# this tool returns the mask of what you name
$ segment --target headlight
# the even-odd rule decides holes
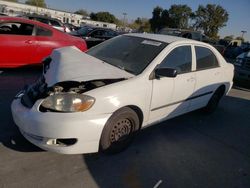
[[[62,94],[58,94],[52,95],[48,97],[42,102],[41,106],[47,109],[60,112],[80,112],[85,111],[91,108],[93,105],[95,101],[96,100],[92,97],[86,95],[73,93],[60,93]]]

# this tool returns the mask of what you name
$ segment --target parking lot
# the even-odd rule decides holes
[[[11,187],[85,187],[89,188],[94,187],[114,188],[129,187],[153,187],[159,182],[159,187],[176,188],[190,187],[233,188],[250,188],[250,89],[244,88],[234,87],[230,92],[229,96],[224,97],[215,113],[211,115],[205,115],[199,111],[190,113],[174,119],[166,121],[160,124],[143,130],[127,150],[117,155],[92,154],[84,155],[62,155],[44,151],[31,144],[22,137],[12,119],[10,108],[11,101],[17,92],[26,84],[33,82],[39,75],[41,71],[40,68],[25,68],[13,70],[1,70],[0,73],[0,150],[0,188]]]

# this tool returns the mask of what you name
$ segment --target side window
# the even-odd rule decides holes
[[[15,25],[15,23],[0,23],[0,34],[14,34],[12,29],[12,25]]]
[[[105,36],[109,37],[113,37],[118,35],[113,31],[109,30],[108,30],[105,32]]]
[[[186,33],[181,36],[184,38],[192,39],[192,34],[190,33]]]
[[[34,27],[34,25],[28,24],[26,24],[22,23],[19,28],[19,34],[22,35],[32,35]]]
[[[204,47],[200,47],[196,46],[195,48],[196,54],[196,61],[197,63],[196,70],[201,70],[217,67],[219,66],[217,59],[213,52],[209,49]]]
[[[103,36],[105,32],[102,30],[95,30],[97,31],[93,31],[91,34],[91,37],[99,37]]]
[[[0,23],[0,34],[17,35],[32,35],[34,27],[34,25],[23,23],[18,23],[12,22],[8,23],[6,22],[4,23]]]
[[[52,31],[49,30],[44,28],[38,27],[36,29],[36,36],[52,36]]]
[[[48,19],[40,18],[34,18],[34,20],[47,24],[49,24],[49,20]]]
[[[162,67],[175,68],[178,72],[179,73],[184,73],[191,72],[192,66],[192,55],[191,46],[182,46],[174,49],[169,53],[160,65],[160,67]]]

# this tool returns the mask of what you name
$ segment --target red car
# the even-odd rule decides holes
[[[71,36],[67,34],[57,30],[50,26],[39,22],[22,18],[12,17],[6,17],[0,16],[0,67],[3,68],[19,67],[25,65],[36,64],[41,63],[41,61],[51,53],[53,49],[66,46],[75,46],[82,51],[86,51],[87,47],[86,43],[83,39],[76,37]]]

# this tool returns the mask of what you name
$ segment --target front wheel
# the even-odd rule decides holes
[[[124,107],[113,114],[107,122],[102,133],[101,139],[100,142],[100,146],[101,150],[107,153],[118,153],[122,151],[128,147],[132,141],[135,135],[136,131],[140,130],[139,129],[139,119],[135,111],[130,108],[126,107]]]

